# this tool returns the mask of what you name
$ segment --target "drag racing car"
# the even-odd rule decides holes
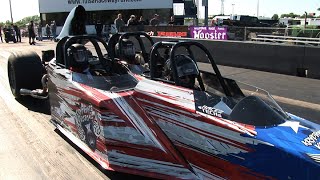
[[[148,57],[148,67],[140,73],[135,73],[130,70],[127,62],[110,56],[107,43],[95,36],[85,35],[85,28],[78,26],[83,20],[80,15],[86,15],[83,6],[77,6],[69,15],[65,26],[71,23],[68,36],[61,38],[56,47],[55,57],[52,51],[44,51],[42,59],[34,53],[15,54],[9,57],[8,74],[10,86],[13,94],[17,99],[27,95],[42,99],[49,99],[51,108],[51,122],[75,144],[96,161],[105,169],[163,179],[320,179],[320,126],[282,110],[267,91],[223,77],[210,53],[202,44],[191,41],[164,41],[153,44]],[[210,72],[199,69],[199,62],[205,62],[213,68]]]

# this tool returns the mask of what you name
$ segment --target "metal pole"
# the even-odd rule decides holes
[[[13,20],[12,11],[11,0],[9,0],[10,9],[11,21],[13,25]]]
[[[208,26],[208,0],[207,3],[205,6],[205,26]]]
[[[208,0],[202,0],[202,6],[206,7],[205,8],[205,15],[204,22],[205,20],[204,25],[207,26],[208,26]]]
[[[257,2],[257,16],[259,19],[259,0]]]
[[[232,19],[234,16],[234,5],[236,4],[232,4]]]

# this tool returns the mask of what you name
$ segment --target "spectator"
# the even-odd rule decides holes
[[[3,44],[2,32],[1,28],[2,28],[0,25],[0,35],[1,41]]]
[[[121,27],[125,26],[125,23],[122,18],[122,14],[118,14],[118,16],[114,21],[114,23],[118,32],[121,32]]]
[[[216,20],[214,19],[212,19],[210,25],[212,26],[216,26],[217,24],[216,25]]]
[[[111,29],[109,24],[105,24],[104,27],[103,32],[104,30],[104,36],[106,37],[106,41],[110,40],[109,39],[110,33],[111,30],[109,29]]]
[[[56,31],[57,27],[55,21],[52,21],[50,28],[51,30],[52,36],[52,40],[55,40],[56,38]]]
[[[171,16],[170,19],[169,23],[168,21],[168,26],[172,26],[175,25],[175,21],[174,16]]]
[[[35,45],[35,34],[33,21],[30,21],[30,24],[28,26],[29,42],[30,45]]]
[[[100,21],[99,19],[95,25],[96,33],[98,37],[102,37],[102,34],[103,26]]]
[[[140,16],[139,23],[141,25],[148,25],[148,23],[144,20],[143,16]]]
[[[38,40],[41,41],[43,40],[42,29],[42,27],[41,22],[40,22],[37,28],[38,32]]]
[[[46,26],[46,35],[49,40],[51,37],[51,32],[50,27],[47,23]]]
[[[16,25],[14,25],[12,24],[14,30],[16,35],[16,40],[17,42],[21,42],[21,35],[20,28]]]
[[[129,20],[127,22],[127,26],[133,26],[138,25],[138,21],[137,23],[135,15],[131,15]]]
[[[153,26],[158,26],[160,23],[159,16],[160,15],[156,14],[153,16],[155,17],[150,20],[150,25]]]

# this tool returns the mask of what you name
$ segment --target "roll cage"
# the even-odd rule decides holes
[[[221,86],[225,95],[228,96],[232,96],[232,94],[228,88],[226,83],[219,70],[212,56],[208,50],[201,44],[197,42],[185,41],[162,41],[164,42],[159,42],[155,43],[151,50],[150,57],[150,78],[153,80],[160,80],[157,72],[159,67],[158,66],[159,62],[156,62],[160,59],[156,57],[160,56],[159,55],[159,49],[163,48],[167,50],[169,50],[169,58],[172,63],[171,62],[171,66],[173,77],[174,83],[177,85],[181,85],[181,83],[178,77],[177,72],[177,66],[176,61],[174,57],[178,54],[177,49],[182,48],[187,51],[187,55],[197,63],[195,59],[195,55],[191,48],[194,47],[201,49],[208,59]],[[197,79],[199,83],[201,90],[205,90],[204,86],[203,81],[200,75],[198,75]]]

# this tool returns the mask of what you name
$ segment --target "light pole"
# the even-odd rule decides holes
[[[259,19],[259,0],[257,0],[257,16]]]
[[[234,5],[236,4],[232,4],[232,19],[234,16]]]
[[[10,9],[11,21],[13,25],[13,20],[12,11],[11,0],[9,0]]]

